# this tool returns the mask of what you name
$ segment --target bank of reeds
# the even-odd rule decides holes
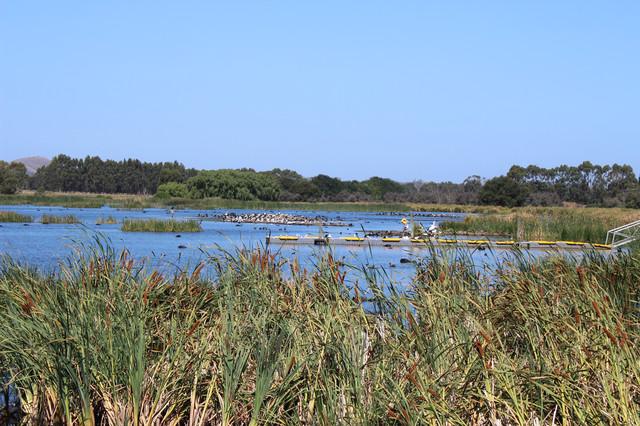
[[[29,215],[26,215],[10,211],[0,211],[0,222],[10,223],[29,223],[33,222],[33,217]]]
[[[0,281],[0,364],[20,391],[25,424],[144,425],[179,424],[199,425],[316,424],[433,424],[462,425],[507,424],[640,424],[640,392],[639,325],[640,259],[636,254],[610,258],[590,256],[574,260],[554,257],[537,261],[516,255],[482,274],[468,257],[448,258],[438,255],[419,264],[413,284],[402,293],[384,287],[369,273],[356,289],[348,286],[350,271],[326,254],[311,271],[262,250],[226,254],[208,266],[213,278],[203,278],[203,265],[170,277],[140,267],[125,253],[118,255],[108,247],[72,260],[58,273],[46,276],[12,263],[3,265]]]
[[[103,216],[99,217],[96,221],[96,225],[106,225],[117,224],[118,222],[116,218],[110,215],[108,216]]]
[[[40,220],[42,224],[80,224],[81,222],[77,216],[73,215],[57,215],[43,214]]]
[[[195,220],[181,220],[169,219],[165,220],[159,219],[124,219],[121,230],[127,232],[201,232],[202,228],[200,222]]]
[[[502,213],[467,216],[463,222],[445,222],[441,225],[444,232],[454,233],[471,233],[481,235],[502,235],[519,240],[544,240],[581,241],[597,243],[603,243],[608,230],[632,221],[640,219],[640,214],[639,210],[622,209],[567,208],[521,208]]]
[[[10,195],[0,195],[0,205],[18,205],[23,204],[80,208],[99,208],[106,205],[117,208],[132,209],[178,207],[176,208],[207,209],[223,208],[228,209],[255,209],[272,210],[276,209],[299,210],[357,211],[407,211],[411,209],[405,203],[361,202],[308,202],[252,201],[232,200],[217,198],[199,199],[173,198],[163,199],[148,195],[75,193],[24,191],[18,194]]]

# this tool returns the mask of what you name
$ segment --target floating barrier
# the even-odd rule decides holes
[[[612,245],[604,244],[570,241],[552,241],[540,240],[519,242],[510,240],[483,240],[435,238],[401,238],[395,237],[373,238],[353,236],[336,238],[332,237],[308,236],[278,235],[266,237],[266,243],[283,244],[316,245],[345,245],[366,247],[370,246],[393,247],[416,247],[420,248],[441,247],[472,247],[476,249],[500,249],[519,248],[529,250],[547,250],[551,249],[568,250],[583,250],[587,249],[604,250],[612,250]]]

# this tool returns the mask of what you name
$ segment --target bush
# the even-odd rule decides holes
[[[159,198],[188,198],[188,190],[186,185],[181,183],[169,182],[159,185],[158,189],[155,195]]]

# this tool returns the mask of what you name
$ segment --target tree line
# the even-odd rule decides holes
[[[201,199],[215,197],[241,200],[363,202],[370,201],[451,204],[478,204],[512,206],[532,205],[541,206],[560,205],[567,202],[595,206],[622,206],[640,208],[640,182],[630,165],[595,165],[587,161],[577,166],[562,165],[554,168],[512,166],[505,175],[486,180],[477,175],[471,176],[460,183],[423,181],[399,182],[384,177],[372,177],[366,180],[344,180],[322,174],[308,178],[292,170],[280,169],[261,171],[245,169],[196,170],[175,162],[149,163],[134,159],[118,161],[89,157],[78,159],[59,154],[46,166],[39,169],[34,176],[28,177],[22,164],[0,162],[0,192],[11,193],[23,188],[38,190],[70,192],[153,194],[160,198],[182,198]]]

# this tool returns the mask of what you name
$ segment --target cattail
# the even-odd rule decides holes
[[[205,264],[204,262],[200,262],[200,263],[194,270],[191,276],[191,281],[197,281],[199,277],[201,272],[205,266]]]
[[[619,343],[621,347],[625,345],[627,345],[626,344],[628,340],[628,335],[623,329],[619,321],[617,321],[616,326],[616,331],[619,336]]]
[[[196,330],[200,325],[202,322],[203,321],[199,319],[191,326],[186,335],[187,337],[191,337],[191,336]]]
[[[575,307],[574,306],[574,311],[573,313],[575,321],[577,325],[581,325],[581,317],[579,312],[577,308]]]
[[[35,304],[32,298],[29,294],[24,291],[23,290],[24,303],[21,304],[21,308],[26,315],[31,316],[33,309],[35,306]]]
[[[441,271],[439,275],[438,279],[440,283],[444,283],[444,282],[446,278],[445,272],[443,271]]]
[[[487,333],[482,330],[480,330],[480,333],[484,339],[487,345],[488,344],[491,342],[491,338]]]
[[[398,420],[399,420],[399,414],[394,408],[393,404],[391,403],[390,403],[387,410],[386,414],[389,419]]]
[[[405,375],[405,380],[411,381],[414,385],[418,386],[416,379],[414,374],[418,366],[420,360],[416,360],[409,369],[408,371]]]
[[[474,346],[480,357],[480,358],[484,358],[484,348],[482,344],[478,341],[477,340],[474,342]]]
[[[581,265],[576,268],[576,272],[578,273],[578,281],[580,281],[580,285],[584,285],[584,269]]]
[[[601,312],[598,305],[596,301],[592,301],[592,305],[595,311],[598,318],[601,318]]]
[[[611,342],[615,345],[619,344],[618,343],[617,338],[605,327],[604,326],[604,331],[607,336]]]

